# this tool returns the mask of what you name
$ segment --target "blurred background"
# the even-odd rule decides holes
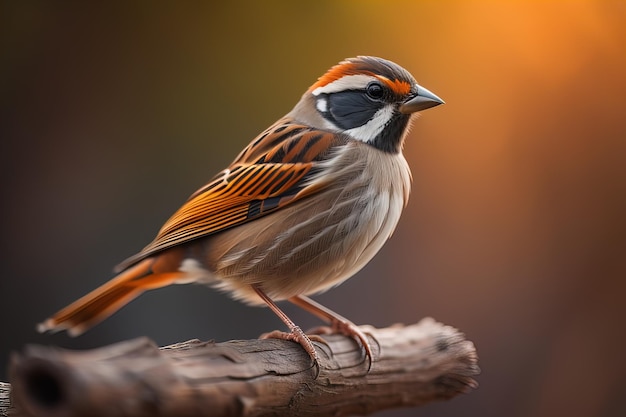
[[[187,3],[121,2],[112,4],[6,1],[0,3],[0,131],[1,143],[0,380],[6,381],[8,354],[31,342],[86,349],[145,335],[163,345],[193,338],[223,340],[252,338],[283,325],[269,310],[248,308],[209,288],[177,286],[147,293],[80,338],[34,333],[35,324],[111,277],[114,265],[148,244],[162,224],[189,195],[230,162],[254,136],[291,109],[311,83],[342,58],[360,54],[377,55],[397,62],[448,103],[424,113],[414,126],[404,150],[414,175],[412,199],[393,238],[367,267],[344,285],[315,298],[358,323],[383,327],[398,322],[412,324],[426,315],[461,329],[477,346],[482,370],[478,391],[414,410],[381,411],[380,416],[626,416],[626,70],[626,1],[497,2],[493,1],[360,1]],[[320,324],[305,313],[285,304],[286,311],[305,328]]]

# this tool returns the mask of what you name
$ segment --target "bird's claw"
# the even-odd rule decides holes
[[[365,352],[365,358],[368,364],[367,369],[368,373],[371,369],[373,361],[373,351],[367,334],[352,322],[346,320],[346,321],[333,320],[330,326],[319,326],[309,330],[308,332],[311,336],[320,335],[341,334],[351,338],[358,342],[363,348]],[[324,344],[328,344],[321,338],[317,337],[316,339],[320,339]]]
[[[265,333],[260,336],[261,339],[278,339],[296,342],[302,346],[311,359],[312,365],[315,369],[314,379],[318,379],[320,372],[320,359],[310,337],[303,332],[300,327],[296,326],[289,332],[286,332],[275,330],[271,332]],[[314,335],[313,339],[316,341],[320,341],[325,344],[327,343],[321,338]]]

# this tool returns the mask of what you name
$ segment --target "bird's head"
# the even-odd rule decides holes
[[[444,103],[441,99],[417,83],[410,73],[395,63],[381,58],[366,56],[346,59],[330,69],[309,88],[298,104],[290,114],[294,119],[318,128],[348,135],[352,138],[369,144],[385,152],[396,153],[401,151],[402,144],[407,132],[412,114]]]

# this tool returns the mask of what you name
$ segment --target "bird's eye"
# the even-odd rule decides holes
[[[382,86],[377,82],[373,82],[369,84],[368,84],[366,88],[366,92],[369,97],[376,100],[380,100],[383,96],[384,94],[384,90]]]

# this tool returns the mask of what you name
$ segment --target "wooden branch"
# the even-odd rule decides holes
[[[8,415],[10,407],[10,384],[4,382],[0,382],[0,416],[4,417]]]
[[[361,349],[352,339],[339,335],[323,335],[325,343],[314,341],[321,361],[317,380],[309,357],[298,344],[278,339],[237,341],[217,343],[192,340],[161,348],[146,338],[136,339],[89,351],[70,351],[47,347],[28,346],[23,354],[14,354],[10,363],[10,376],[12,383],[12,397],[16,410],[12,415],[35,416],[270,416],[294,416],[366,414],[387,408],[415,406],[438,400],[447,399],[477,386],[472,377],[479,373],[474,345],[455,329],[427,318],[412,326],[393,326],[382,330],[363,325],[362,329],[371,336],[375,354],[373,365],[369,373]]]

